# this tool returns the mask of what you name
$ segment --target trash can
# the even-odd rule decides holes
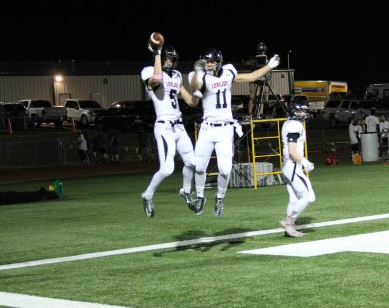
[[[378,161],[379,159],[379,147],[378,134],[375,132],[371,133],[362,133],[361,136],[361,153],[362,161],[365,162],[369,162]]]

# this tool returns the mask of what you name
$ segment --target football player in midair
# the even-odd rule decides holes
[[[148,44],[148,48],[154,56],[154,66],[144,67],[141,73],[141,77],[144,82],[147,94],[153,102],[156,114],[156,119],[154,127],[154,135],[156,140],[160,165],[159,170],[154,174],[150,183],[146,190],[142,193],[142,197],[145,213],[150,217],[154,217],[154,204],[152,199],[155,191],[162,181],[173,173],[175,167],[175,163],[174,159],[177,151],[182,158],[184,163],[183,172],[183,188],[180,189],[180,194],[184,197],[186,204],[191,210],[195,211],[191,197],[191,193],[194,171],[193,159],[194,157],[194,150],[192,142],[186,130],[182,121],[182,114],[179,108],[178,97],[182,98],[190,106],[196,106],[199,99],[190,94],[184,87],[181,73],[176,68],[179,56],[173,46],[166,46],[154,49]]]
[[[233,82],[253,82],[264,76],[274,68],[278,66],[280,61],[277,54],[269,60],[268,64],[263,67],[249,73],[239,74],[236,69],[232,64],[227,64],[223,65],[223,57],[221,52],[215,48],[211,48],[206,50],[194,64],[194,71],[189,74],[188,78],[195,95],[200,91],[202,95],[203,115],[203,121],[200,127],[197,141],[195,147],[195,158],[196,162],[195,175],[195,185],[197,198],[195,203],[197,214],[201,214],[206,200],[204,194],[204,190],[206,179],[206,171],[212,154],[215,149],[217,160],[218,173],[217,182],[217,192],[215,196],[215,205],[214,210],[217,217],[222,216],[224,208],[224,199],[228,185],[233,163],[233,150],[234,128],[239,137],[243,136],[242,128],[238,122],[233,119],[231,104],[231,88]]]

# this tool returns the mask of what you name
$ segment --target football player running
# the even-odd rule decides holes
[[[238,74],[236,68],[231,64],[227,64],[223,65],[223,58],[222,54],[218,49],[210,48],[201,55],[199,60],[195,61],[194,70],[188,76],[191,87],[195,95],[199,90],[202,94],[203,116],[203,121],[200,127],[197,141],[195,147],[195,156],[196,166],[195,170],[196,206],[196,214],[201,214],[206,200],[204,194],[204,190],[206,179],[206,170],[209,164],[211,155],[215,149],[217,160],[218,173],[217,182],[217,192],[215,196],[215,205],[214,210],[217,217],[222,216],[224,208],[224,199],[227,189],[232,168],[234,129],[240,138],[243,135],[241,126],[237,121],[233,119],[231,104],[231,88],[233,82],[253,82],[264,76],[279,65],[280,60],[278,55],[273,56],[269,61],[267,65],[250,73]]]
[[[186,131],[182,121],[182,114],[179,108],[178,97],[182,97],[189,106],[196,106],[199,99],[194,97],[184,88],[181,73],[176,68],[179,56],[173,46],[167,46],[162,49],[153,49],[149,44],[148,48],[154,56],[154,66],[144,67],[141,73],[141,77],[145,85],[146,91],[149,97],[153,102],[156,114],[156,119],[154,127],[154,135],[156,140],[160,165],[160,169],[154,174],[150,183],[146,190],[142,194],[142,198],[145,212],[148,217],[154,217],[154,204],[152,198],[157,188],[163,180],[173,173],[175,166],[174,159],[177,151],[182,158],[184,163],[183,172],[183,188],[180,189],[180,195],[184,197],[187,206],[194,211],[192,200],[190,195],[191,191],[194,172],[194,167],[193,163],[194,155],[194,150],[192,142]]]
[[[287,190],[289,195],[289,199],[286,211],[286,218],[280,222],[282,227],[285,231],[285,236],[297,238],[307,234],[300,232],[295,229],[295,221],[307,207],[310,203],[315,201],[315,195],[310,181],[302,169],[307,173],[311,172],[314,168],[314,164],[304,157],[306,134],[304,128],[303,123],[308,117],[308,107],[302,103],[294,103],[290,111],[290,118],[283,124],[281,133],[282,137],[283,165],[282,172],[285,177]]]

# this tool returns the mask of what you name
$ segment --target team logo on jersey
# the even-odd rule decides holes
[[[179,88],[179,84],[177,82],[169,81],[164,82],[166,83],[166,86],[170,87]]]
[[[219,81],[221,82],[216,82],[211,84],[211,88],[216,89],[214,88],[227,87],[228,85],[228,81]]]

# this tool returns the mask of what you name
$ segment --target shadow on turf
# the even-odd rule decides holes
[[[314,219],[313,217],[299,217],[296,222],[297,224],[297,228],[300,225],[306,225],[311,223],[315,220]],[[315,232],[314,228],[305,228],[304,231],[308,233]]]
[[[174,250],[162,251],[157,252],[153,254],[156,257],[160,257],[165,254],[172,253],[179,251],[184,251],[190,249],[197,250],[203,252],[208,252],[211,248],[219,245],[223,245],[220,250],[222,251],[226,251],[231,248],[244,243],[245,241],[245,237],[240,239],[238,238],[230,240],[218,240],[202,243],[187,245],[178,246]],[[199,239],[209,237],[204,232],[198,231],[194,232],[192,231],[188,231],[174,237],[178,242],[191,240],[192,239]],[[254,231],[256,230],[252,230],[235,228],[233,229],[227,229],[221,232],[216,233],[211,237],[216,237],[223,236],[231,234],[236,234]],[[314,219],[313,217],[302,217],[298,219],[298,225],[304,225],[312,223]],[[310,228],[308,229],[303,229],[306,231],[315,232],[314,228]]]
[[[209,251],[212,247],[220,245],[225,245],[221,249],[221,251],[226,251],[231,248],[237,245],[244,244],[245,238],[240,239],[222,240],[195,244],[176,247],[174,250],[162,251],[152,254],[156,257],[160,257],[165,254],[180,251],[191,249],[200,251],[205,252]],[[197,239],[209,237],[210,236],[203,232],[199,231],[194,232],[192,231],[188,231],[174,237],[178,241],[187,241],[191,239]],[[218,232],[211,236],[212,237],[225,236],[223,235],[243,233],[253,231],[253,230],[235,228],[233,229],[228,229],[221,232]]]

